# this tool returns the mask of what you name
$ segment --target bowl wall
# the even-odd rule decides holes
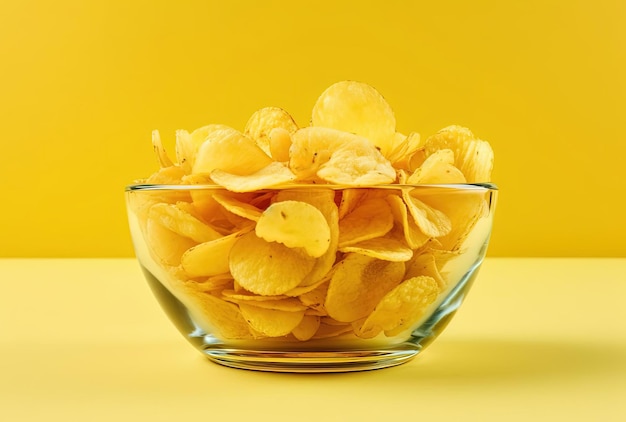
[[[461,304],[476,277],[487,250],[498,191],[492,184],[464,185],[379,186],[354,188],[304,186],[250,193],[234,193],[212,186],[177,186],[135,185],[127,187],[126,196],[130,229],[137,257],[147,281],[159,303],[180,332],[198,349],[215,362],[238,368],[295,372],[335,372],[383,368],[405,362],[413,358],[439,335]],[[321,256],[309,257],[298,247],[272,244],[256,235],[257,222],[270,205],[281,201],[305,202],[319,209],[330,227],[329,247]],[[254,285],[249,279],[262,284],[265,278],[272,288],[245,289]]]

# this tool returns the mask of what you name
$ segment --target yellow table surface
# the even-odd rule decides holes
[[[454,420],[507,421],[552,420],[626,421],[626,259],[488,258],[465,304],[439,339],[410,363],[392,368],[361,373],[308,375],[265,373],[231,369],[209,362],[180,335],[159,308],[133,259],[0,259],[0,420],[5,421],[134,421],[249,420],[264,421]]]

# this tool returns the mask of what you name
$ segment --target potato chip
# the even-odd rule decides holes
[[[151,206],[149,213],[149,217],[163,226],[174,232],[191,239],[198,243],[207,242],[220,238],[222,235],[208,225],[182,209],[180,205],[176,205],[161,203]]]
[[[208,136],[198,149],[195,159],[192,171],[195,174],[211,175],[214,170],[218,170],[236,175],[247,175],[255,173],[272,163],[271,158],[251,140],[236,130],[228,127],[224,127],[209,132]]]
[[[279,162],[271,162],[270,164],[253,173],[244,175],[239,175],[227,172],[220,169],[216,169],[211,172],[211,177],[214,182],[233,192],[250,192],[273,187],[280,185],[285,184],[294,180],[295,176],[287,166]]]
[[[184,253],[181,258],[181,265],[185,272],[191,277],[213,276],[229,272],[229,254],[237,238],[241,236],[241,233],[235,233],[220,238],[193,246]]]
[[[299,325],[294,328],[292,332],[295,338],[301,341],[306,341],[310,339],[317,331],[320,325],[320,316],[305,315]]]
[[[439,290],[437,283],[432,277],[424,276],[419,276],[405,280],[385,295],[372,312],[363,323],[356,334],[363,338],[373,338],[382,331],[389,331],[401,329],[410,329],[412,325],[418,321],[430,304],[436,300]]]
[[[297,298],[271,299],[265,300],[250,300],[240,299],[231,296],[229,297],[224,297],[225,300],[240,304],[246,304],[266,309],[293,312],[303,312],[308,308],[300,302]]]
[[[340,251],[346,253],[351,253],[351,252],[386,261],[403,262],[410,260],[413,255],[413,250],[406,245],[406,243],[395,238],[391,237],[381,237],[363,241],[343,247],[338,248]]]
[[[228,211],[241,217],[254,221],[258,221],[262,214],[262,210],[250,204],[230,195],[214,193],[213,198]]]
[[[245,126],[244,135],[255,141],[258,146],[268,155],[271,156],[270,141],[269,136],[271,131],[275,128],[280,128],[286,130],[288,134],[294,132],[299,128],[291,115],[284,110],[278,107],[265,107],[252,114]]]
[[[410,217],[403,199],[396,195],[388,195],[386,198],[387,203],[389,204],[394,218],[395,224],[400,227],[404,235],[404,238],[408,246],[412,249],[418,249],[428,242],[429,236],[425,235],[419,228],[412,217]]]
[[[165,168],[173,166],[173,163],[169,157],[162,144],[161,138],[158,130],[153,130],[152,133],[152,142],[154,151],[157,157],[158,162],[161,168]]]
[[[208,293],[194,291],[193,284],[188,283],[185,288],[189,297],[193,302],[191,309],[192,315],[200,314],[199,318],[194,318],[195,320],[206,321],[210,324],[210,327],[202,327],[207,331],[212,333],[219,338],[232,339],[250,339],[254,337],[238,306],[223,300]]]
[[[322,93],[313,107],[311,125],[335,129],[345,132],[357,134],[370,140],[385,156],[389,153],[393,145],[395,136],[396,122],[393,111],[388,103],[376,89],[367,84],[354,81],[342,81],[332,85]]]
[[[270,131],[269,136],[269,143],[270,153],[273,159],[280,162],[289,162],[289,151],[292,143],[291,136],[290,132],[284,128],[276,127]]]
[[[336,260],[336,255],[339,235],[338,220],[338,209],[335,203],[335,194],[333,190],[323,189],[315,190],[309,189],[307,190],[282,190],[276,197],[276,201],[285,201],[289,200],[305,202],[317,208],[324,216],[330,230],[330,241],[328,249],[322,256],[317,259],[311,272],[305,277],[300,286],[308,286],[317,283],[320,279],[324,278],[331,269]]]
[[[406,268],[403,263],[378,260],[361,254],[349,254],[339,263],[329,283],[326,299],[324,304],[329,316],[340,322],[351,322],[369,315],[374,309],[383,296],[401,282]]]
[[[190,134],[187,130],[176,130],[176,155],[178,164],[187,174],[191,173],[198,150],[205,140],[212,137],[213,132],[226,131],[232,130],[228,126],[220,124],[212,124],[198,128]]]
[[[221,292],[223,298],[227,300],[231,299],[236,302],[239,301],[272,301],[281,300],[289,297],[285,295],[260,295],[249,292],[245,290],[237,289],[231,289],[233,290],[226,289]]]
[[[158,262],[168,265],[175,266],[179,265],[182,255],[190,248],[198,244],[191,239],[177,233],[162,225],[158,219],[148,217],[146,225],[146,241],[152,254],[155,256]]]
[[[225,290],[233,287],[233,278],[229,273],[225,273],[214,276],[208,277],[207,279],[195,282],[199,291],[208,292],[212,292],[217,291],[221,292]]]
[[[467,128],[459,126],[450,126],[441,130],[434,135],[428,138],[424,145],[427,157],[438,150],[445,149],[451,149],[454,153],[455,160],[454,164],[464,175],[468,183],[487,182],[490,180],[493,167],[493,151],[488,142],[477,139],[473,133]]]
[[[283,244],[291,248],[303,248],[311,256],[316,258],[322,256],[329,248],[331,239],[330,228],[323,214],[315,207],[305,202],[297,201],[283,201],[274,203],[263,212],[256,225],[256,235],[270,242],[275,241]]]
[[[332,129],[319,127],[307,127],[299,130],[292,135],[289,166],[299,180],[314,180],[318,177],[328,182],[353,186],[391,183],[395,178],[395,170],[391,164],[369,140],[354,134]]]
[[[299,300],[306,306],[311,310],[315,310],[319,312],[318,315],[327,315],[327,312],[324,306],[329,286],[328,282],[318,285],[317,287],[310,291],[303,293],[299,296]]]
[[[407,263],[406,269],[405,278],[412,278],[420,276],[428,276],[434,279],[441,290],[445,289],[446,283],[439,271],[435,257],[432,252],[427,252],[415,255],[414,259]]]
[[[367,193],[367,189],[357,188],[348,188],[341,191],[341,198],[338,211],[339,212],[338,216],[340,220],[344,218],[347,214],[353,211],[361,200]]]
[[[268,337],[279,337],[284,336],[292,332],[301,322],[304,316],[304,311],[293,312],[269,309],[265,309],[251,304],[241,303],[239,307],[244,318],[248,323],[252,329]]]
[[[448,149],[442,149],[436,151],[424,160],[421,166],[407,179],[407,184],[444,184],[465,183],[466,179],[462,172],[454,165],[454,154],[452,150]]]
[[[393,215],[390,206],[384,199],[376,198],[372,199],[368,199],[359,204],[354,210],[343,218],[339,223],[339,247],[340,249],[353,244],[367,240],[383,236],[391,230],[393,226]]]
[[[414,221],[421,231],[428,237],[438,237],[443,236],[449,233],[451,229],[451,223],[448,217],[442,212],[427,205],[415,196],[419,191],[406,188],[402,190],[403,198],[408,210]]]
[[[297,248],[293,249],[276,242],[268,242],[256,236],[253,231],[237,239],[230,252],[229,259],[230,271],[234,278],[242,287],[251,292],[262,295],[278,295],[288,291],[299,285],[302,281],[312,270],[316,262],[315,258],[308,255],[304,250]]]

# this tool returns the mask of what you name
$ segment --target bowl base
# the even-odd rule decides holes
[[[274,372],[307,373],[328,373],[351,372],[373,370],[395,366],[409,362],[420,352],[421,348],[406,344],[404,348],[397,348],[386,350],[361,350],[325,352],[317,351],[259,351],[236,349],[206,349],[202,352],[212,361],[218,364],[233,368],[261,371]]]

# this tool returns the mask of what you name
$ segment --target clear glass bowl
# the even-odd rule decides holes
[[[404,363],[412,359],[440,334],[463,301],[476,276],[485,256],[490,236],[498,189],[494,184],[393,185],[362,187],[300,185],[248,193],[233,193],[213,185],[156,185],[136,184],[125,188],[130,228],[137,259],[156,298],[173,323],[189,342],[214,362],[236,368],[283,372],[342,372],[384,368]],[[327,220],[331,235],[328,249],[320,256],[304,260],[311,265],[303,269],[285,245],[271,246],[255,234],[258,216],[271,204],[282,199],[308,202],[319,209]],[[290,289],[250,292],[240,274],[266,278],[270,285],[279,285],[289,279]],[[287,267],[301,274],[295,286]],[[237,243],[252,241],[251,246]]]

